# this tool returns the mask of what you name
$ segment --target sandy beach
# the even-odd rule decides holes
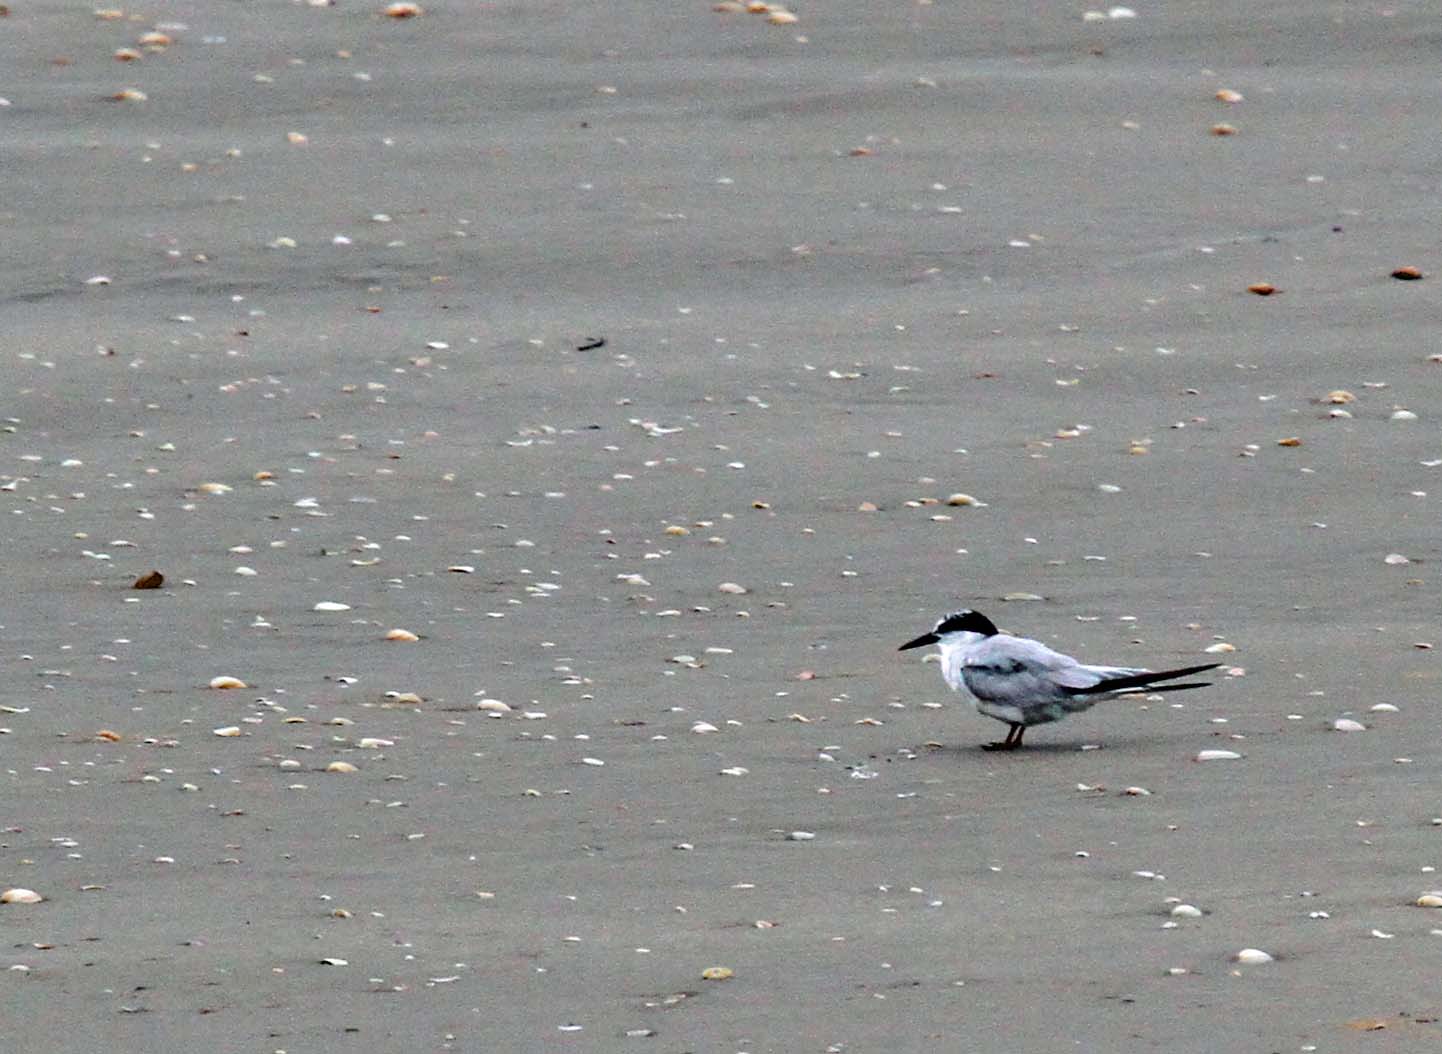
[[[1409,1051],[1437,1042],[1442,914],[1416,899],[1440,888],[1438,513],[1442,484],[1437,15],[1427,4],[1138,3],[1132,12],[1053,4],[797,1],[794,21],[691,3],[427,2],[418,18],[387,18],[383,3],[163,2],[105,12],[56,0],[14,0],[0,23],[0,491],[7,590],[0,616],[0,890],[33,890],[0,905],[0,1046],[26,1052],[654,1051],[675,1054]],[[1013,755],[977,749],[1005,731],[947,689],[924,652],[895,649],[963,605],[1085,660],[1155,667],[1224,662],[1209,690],[1115,701],[1030,733]]]

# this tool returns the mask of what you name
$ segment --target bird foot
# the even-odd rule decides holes
[[[986,743],[981,745],[981,749],[988,751],[1011,751],[1019,748],[1021,744],[1017,742],[1006,740]]]

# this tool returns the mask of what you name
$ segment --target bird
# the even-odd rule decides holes
[[[965,609],[949,613],[937,621],[932,630],[899,646],[899,652],[935,644],[939,647],[942,677],[953,690],[968,689],[978,712],[1009,725],[1006,739],[982,745],[987,751],[1020,749],[1027,727],[1053,722],[1086,710],[1098,702],[1129,693],[1177,691],[1209,686],[1211,682],[1161,683],[1215,669],[1222,664],[1215,663],[1157,671],[1128,667],[1084,664],[1072,656],[1060,653],[1038,641],[1001,632],[989,618],[975,610]]]

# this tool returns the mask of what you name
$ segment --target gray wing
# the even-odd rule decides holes
[[[1077,690],[1093,687],[1106,678],[1137,672],[1126,668],[1082,665],[1073,657],[1057,652],[1034,640],[999,634],[978,644],[965,658],[961,672],[967,687],[977,698],[996,705],[1024,706],[1073,700]]]

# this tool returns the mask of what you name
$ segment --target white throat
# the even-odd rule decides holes
[[[962,676],[962,667],[966,656],[975,645],[988,639],[984,634],[967,631],[956,631],[942,635],[937,644],[940,652],[942,672],[945,681],[954,690],[964,690],[965,686]]]

